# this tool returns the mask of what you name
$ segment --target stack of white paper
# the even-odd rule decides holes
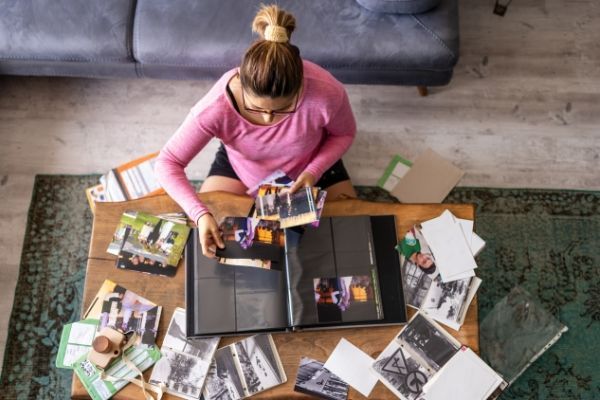
[[[421,231],[431,250],[435,259],[435,262],[439,269],[440,275],[443,282],[448,282],[475,276],[474,270],[478,267],[473,257],[478,254],[486,243],[477,235],[473,231],[473,221],[456,218],[449,210],[445,210],[439,217],[423,222]]]
[[[492,369],[486,364],[469,348],[462,347],[431,380],[427,382],[423,388],[424,397],[428,400],[441,400],[450,398],[454,398],[464,400],[483,400],[487,399],[499,388],[503,388],[507,385],[502,378]]]

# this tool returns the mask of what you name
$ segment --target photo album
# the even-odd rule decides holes
[[[306,226],[281,229],[281,221],[267,221],[250,218],[226,218],[220,225],[224,233],[225,247],[217,252],[217,259],[211,259],[202,255],[197,233],[193,232],[186,248],[186,286],[187,336],[195,337],[276,331],[406,323],[406,310],[400,272],[399,254],[395,249],[397,242],[395,216],[356,216],[321,218],[318,227]]]

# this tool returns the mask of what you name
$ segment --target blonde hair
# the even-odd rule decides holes
[[[258,34],[260,38],[249,47],[244,56],[240,68],[240,78],[243,88],[256,96],[281,97],[288,97],[298,93],[302,84],[303,76],[303,67],[299,49],[288,41],[296,27],[296,22],[293,15],[281,9],[276,5],[268,5],[263,4],[253,20],[252,30]]]

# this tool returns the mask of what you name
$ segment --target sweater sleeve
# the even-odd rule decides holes
[[[345,152],[350,148],[356,134],[356,123],[346,91],[342,90],[341,103],[337,110],[331,117],[328,123],[325,127],[326,132],[326,136],[317,154],[309,163],[304,171],[311,173],[315,178],[318,181],[324,172],[340,159]]]
[[[161,150],[155,165],[155,172],[159,182],[165,190],[182,208],[187,215],[195,222],[203,215],[208,212],[207,208],[198,198],[195,190],[189,181],[185,173],[185,169],[191,160],[203,149],[213,136],[197,122],[197,117],[191,111],[182,124]]]

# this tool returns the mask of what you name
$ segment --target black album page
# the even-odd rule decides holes
[[[405,309],[400,277],[399,258],[394,248],[396,242],[395,221],[393,216],[376,217],[362,216],[322,218],[318,227],[286,228],[286,267],[288,278],[291,325],[296,328],[309,328],[332,327],[406,322]]]
[[[202,253],[196,229],[193,229],[186,247],[186,292],[187,336],[192,337],[284,330],[288,327],[286,277],[283,271],[223,264],[214,259],[207,258]]]

